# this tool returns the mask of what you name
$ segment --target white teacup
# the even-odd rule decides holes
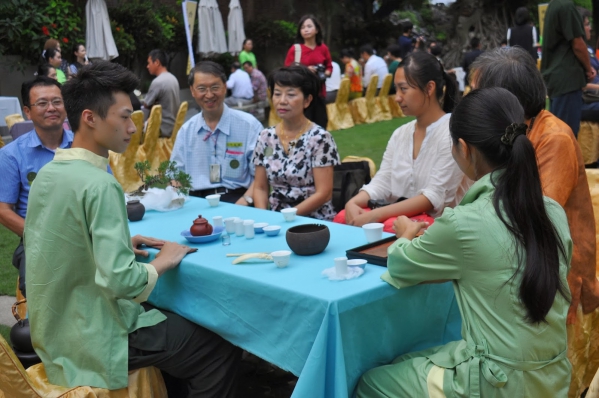
[[[215,207],[219,205],[220,197],[222,196],[219,194],[213,194],[205,197],[211,207]]]
[[[280,251],[276,251],[271,253],[271,255],[277,267],[281,268],[285,268],[289,263],[291,251],[286,250],[282,250]]]
[[[363,229],[365,233],[366,239],[369,243],[375,242],[376,241],[381,240],[384,224],[380,223],[370,223],[362,226]]]
[[[281,212],[282,213],[285,220],[285,221],[290,222],[294,220],[296,216],[297,212],[297,208],[284,208],[286,209],[282,209]]]
[[[235,220],[238,218],[234,217],[230,217],[225,219],[224,218],[225,227],[228,234],[234,234],[235,232]]]
[[[336,275],[339,277],[341,277],[347,274],[348,270],[348,261],[347,257],[338,257],[334,259]]]
[[[214,216],[212,219],[214,228],[215,227],[222,227],[224,226],[223,221],[223,217],[221,216]]]

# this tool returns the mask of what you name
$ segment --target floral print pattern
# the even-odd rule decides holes
[[[279,211],[285,208],[294,207],[315,193],[313,168],[321,167],[334,166],[340,163],[336,145],[330,133],[313,122],[311,127],[308,131],[289,143],[289,153],[285,152],[283,145],[275,131],[275,127],[267,128],[261,132],[255,148],[253,161],[256,166],[263,166],[266,171],[268,182],[272,190],[268,200],[272,210]],[[308,216],[324,220],[332,220],[336,213],[330,200]]]

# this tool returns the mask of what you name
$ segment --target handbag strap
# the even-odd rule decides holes
[[[296,44],[294,45],[295,51],[295,56],[294,60],[295,64],[300,64],[301,56],[301,48],[300,44]]]

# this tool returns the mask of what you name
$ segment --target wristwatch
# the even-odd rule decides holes
[[[243,197],[244,199],[248,204],[248,206],[252,206],[254,205],[254,201],[252,197],[248,195],[244,195]]]

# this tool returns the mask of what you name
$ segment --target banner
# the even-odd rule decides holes
[[[541,38],[543,35],[544,21],[546,12],[548,5],[548,3],[538,4],[539,22],[539,34]]]
[[[198,3],[195,1],[183,1],[182,4],[184,21],[186,30],[186,35],[189,55],[188,60],[187,73],[188,75],[195,64],[193,48],[192,44],[195,20],[196,19]]]

